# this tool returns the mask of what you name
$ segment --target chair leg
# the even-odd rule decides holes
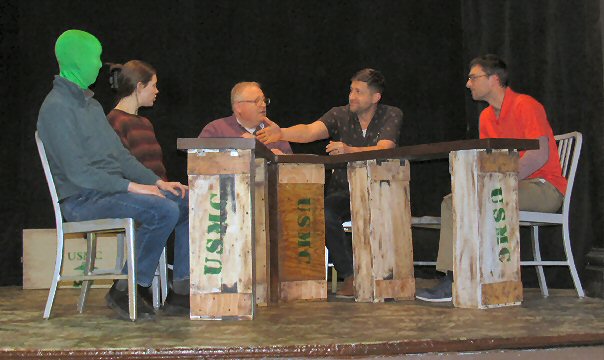
[[[333,267],[332,265],[331,278],[331,291],[334,295],[337,291],[337,272],[334,265]]]
[[[116,240],[117,244],[116,253],[116,260],[115,267],[114,269],[115,273],[120,273],[123,268],[124,264],[124,249],[125,245],[124,242],[125,234],[121,232],[117,234],[117,238]]]
[[[166,249],[165,247],[160,258],[159,267],[160,265],[159,271],[159,275],[161,291],[161,304],[164,304],[168,294],[168,273]]]
[[[542,260],[540,252],[539,235],[538,230],[539,232],[539,226],[531,226],[531,237],[533,248],[533,256],[535,261],[539,262]],[[543,266],[541,265],[536,265],[535,268],[537,273],[539,285],[543,296],[548,298],[549,294],[544,273]]]
[[[166,249],[164,248],[160,257],[159,261],[152,284],[153,301],[153,305],[155,309],[159,309],[166,299],[168,290],[167,277],[166,254]]]
[[[571,275],[573,281],[579,298],[583,298],[585,296],[577,270],[575,264],[574,259],[570,242],[570,237],[568,225],[568,218],[565,218],[562,225],[563,229],[563,239],[566,258]]]
[[[57,229],[57,249],[55,263],[55,268],[53,278],[50,286],[49,293],[46,304],[43,316],[44,319],[49,319],[51,312],[57,288],[61,275],[62,264],[64,247],[64,235],[61,229]]]
[[[84,272],[85,275],[91,275],[95,267],[96,253],[96,233],[86,233],[87,247],[87,254],[85,267]],[[84,309],[86,300],[88,292],[91,286],[93,281],[89,280],[84,280],[81,286],[80,295],[77,308],[78,312],[82,313]]]
[[[137,289],[136,282],[135,259],[135,248],[134,239],[135,235],[134,230],[134,225],[135,224],[131,223],[126,230],[126,237],[125,235],[127,253],[128,281],[129,305],[129,313],[131,321],[136,321],[137,315],[136,303]]]
[[[153,306],[155,310],[159,309],[160,305],[160,300],[161,292],[160,288],[161,282],[159,278],[160,265],[159,264],[156,270],[154,278],[153,278],[151,287],[152,291]]]

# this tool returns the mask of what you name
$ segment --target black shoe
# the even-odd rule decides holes
[[[137,297],[143,300],[144,304],[148,308],[154,309],[153,298],[153,293],[151,287],[144,287],[140,285],[137,284]]]
[[[453,280],[452,275],[448,274],[442,278],[437,285],[431,288],[427,288],[418,290],[416,294],[416,298],[420,300],[431,302],[447,302],[452,300],[452,286]]]
[[[169,315],[190,315],[190,295],[181,295],[171,291],[168,295],[165,301],[163,308],[163,313]]]
[[[124,320],[131,320],[129,314],[129,302],[128,291],[121,291],[116,289],[116,283],[113,285],[105,297],[106,302],[108,307],[112,309]],[[155,315],[152,307],[150,307],[142,300],[137,295],[137,320],[149,320],[154,319]]]

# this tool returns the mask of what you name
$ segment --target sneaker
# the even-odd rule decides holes
[[[426,288],[418,290],[416,294],[416,298],[420,300],[431,302],[447,302],[452,300],[452,276],[446,275],[441,279],[437,285],[431,288]]]
[[[121,319],[127,320],[131,320],[129,314],[129,300],[128,291],[121,291],[116,288],[116,282],[114,284],[106,295],[105,298],[108,307],[115,311]],[[137,297],[137,320],[149,320],[154,319],[155,314],[153,308],[148,306],[138,295]]]
[[[342,286],[338,289],[336,293],[336,297],[343,298],[350,298],[354,296],[354,277],[355,276],[351,275],[344,279]]]
[[[163,308],[163,313],[169,315],[190,315],[190,296],[178,294],[173,291],[170,291],[165,301]]]

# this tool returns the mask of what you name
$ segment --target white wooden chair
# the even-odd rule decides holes
[[[43,316],[47,320],[50,316],[53,303],[59,281],[83,281],[77,308],[79,312],[83,312],[89,288],[94,280],[109,279],[128,279],[129,313],[131,321],[136,321],[136,286],[134,245],[135,235],[135,225],[133,219],[129,218],[119,219],[104,219],[76,222],[64,222],[61,211],[58,196],[43,144],[36,130],[35,139],[53,204],[57,234],[57,249],[54,274]],[[64,235],[72,233],[85,233],[87,240],[87,256],[85,268],[83,275],[63,276],[62,269],[64,250]],[[117,246],[115,267],[111,269],[95,269],[96,249],[96,235],[100,233],[117,233]],[[154,280],[154,298],[159,299],[158,290],[158,283],[166,284],[165,271],[160,270],[165,268],[165,248],[155,275],[161,276],[159,281]],[[122,274],[122,268],[124,264],[124,247],[128,256],[126,260],[128,268],[127,274]],[[167,291],[162,294],[162,300],[166,299]]]
[[[538,212],[520,211],[520,226],[531,226],[531,236],[534,259],[533,261],[521,261],[521,266],[535,266],[541,291],[544,297],[548,296],[549,294],[543,270],[543,266],[566,266],[569,268],[577,293],[580,298],[584,297],[584,292],[576,268],[571,247],[569,227],[570,201],[577,167],[582,145],[582,135],[579,131],[555,136],[557,142],[562,170],[562,175],[568,180],[568,184],[562,207],[562,213],[544,213]],[[539,226],[561,225],[563,238],[563,242],[566,259],[562,261],[544,261],[541,257],[539,243]]]

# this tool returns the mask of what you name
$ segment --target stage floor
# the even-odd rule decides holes
[[[0,357],[19,358],[41,356],[48,358],[160,358],[164,359],[206,357],[285,357],[392,356],[396,354],[483,351],[497,349],[532,349],[595,345],[597,355],[604,344],[604,300],[592,298],[578,299],[572,290],[552,290],[549,298],[543,299],[537,289],[525,289],[525,301],[521,306],[486,310],[454,309],[451,304],[432,304],[416,301],[387,302],[374,304],[332,299],[328,302],[295,303],[257,309],[254,321],[192,321],[184,317],[158,316],[156,320],[132,323],[120,320],[105,306],[104,297],[107,289],[92,289],[84,314],[78,314],[76,310],[78,290],[58,289],[51,319],[46,321],[41,318],[47,294],[47,290],[25,290],[15,287],[3,287],[0,293]]]

